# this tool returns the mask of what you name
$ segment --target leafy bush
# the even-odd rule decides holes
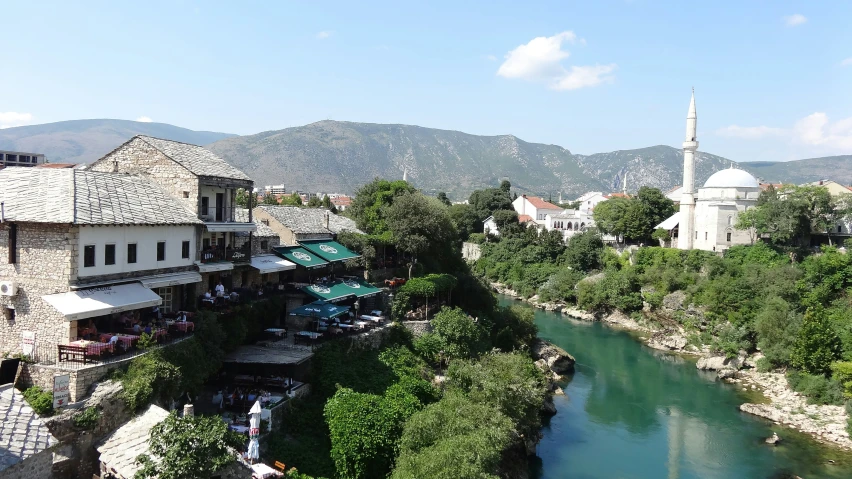
[[[852,362],[836,362],[831,364],[832,375],[832,379],[842,384],[844,391],[844,396],[848,398],[852,398]]]
[[[471,233],[468,238],[467,241],[472,243],[479,244],[484,244],[486,241],[486,235],[483,233]]]
[[[807,397],[809,403],[839,405],[843,404],[844,400],[844,396],[843,385],[838,381],[827,378],[821,375],[814,375],[796,370],[789,370],[786,375],[788,384],[793,390],[798,392]]]
[[[468,358],[483,350],[484,342],[484,330],[476,321],[459,308],[445,308],[435,315],[431,323],[434,331],[445,343],[447,356],[454,358]]]
[[[95,427],[100,417],[100,411],[95,407],[89,407],[84,410],[73,415],[72,420],[74,426],[83,429],[91,429]]]
[[[123,397],[129,408],[134,411],[138,411],[153,401],[164,402],[178,395],[181,378],[180,368],[163,359],[158,350],[139,357],[131,361],[127,371],[122,379],[123,391]]]
[[[601,257],[604,247],[603,242],[597,231],[585,231],[570,238],[563,254],[566,264],[574,269],[587,272],[601,268]]]
[[[137,343],[137,347],[142,350],[146,350],[151,349],[157,346],[157,343],[153,335],[146,333],[142,333],[139,338]]]
[[[761,349],[770,368],[785,367],[790,361],[791,352],[796,341],[802,322],[801,315],[791,310],[790,304],[776,296],[765,298],[764,306],[755,317],[755,330],[758,339],[757,346]]]
[[[22,392],[22,394],[27,402],[38,415],[43,416],[49,416],[54,413],[53,406],[53,398],[52,393],[44,390],[38,386],[33,386]]]
[[[414,340],[414,349],[419,356],[431,364],[436,364],[439,362],[441,352],[446,350],[446,344],[440,336],[434,333],[427,333]]]
[[[723,353],[728,358],[732,358],[738,355],[740,350],[746,349],[751,345],[747,339],[748,332],[744,327],[739,327],[726,323],[717,330],[717,337],[714,341],[712,346],[715,351]]]
[[[529,350],[537,337],[538,329],[535,323],[533,309],[515,306],[507,308],[500,308],[495,313],[492,329],[495,333],[493,340],[492,339],[493,346],[505,352],[524,349]]]
[[[791,356],[792,365],[812,374],[825,376],[830,373],[831,363],[840,359],[841,347],[840,340],[834,332],[827,319],[824,311],[820,306],[808,310],[805,315]]]
[[[575,301],[577,296],[576,287],[577,283],[585,277],[585,273],[583,271],[566,268],[561,268],[547,279],[538,289],[539,299],[546,302],[556,301],[571,302]]]

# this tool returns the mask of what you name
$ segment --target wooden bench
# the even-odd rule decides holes
[[[274,467],[282,472],[286,472],[286,466],[285,464],[278,461],[275,461],[274,463]]]
[[[87,348],[83,346],[62,345],[58,345],[58,351],[59,361],[78,362],[85,364],[89,362],[89,358],[87,352]]]

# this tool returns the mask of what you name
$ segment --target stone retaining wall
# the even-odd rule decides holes
[[[481,249],[479,244],[474,243],[464,242],[462,245],[462,255],[464,260],[471,262],[477,261],[481,256]]]
[[[425,334],[432,332],[432,326],[430,321],[422,320],[420,321],[403,321],[402,324],[405,328],[412,332],[413,336],[417,338]]]
[[[70,393],[70,402],[77,402],[87,395],[89,387],[112,371],[129,363],[135,356],[108,364],[87,366],[74,370],[47,365],[22,363],[18,377],[15,384],[20,391],[35,385],[39,386],[47,391],[51,391],[53,387],[53,377],[59,375],[68,374],[70,381],[69,387]]]

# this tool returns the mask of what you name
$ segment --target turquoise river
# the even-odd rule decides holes
[[[565,349],[577,358],[576,372],[562,385],[566,395],[554,397],[558,413],[546,423],[530,473],[533,479],[778,479],[799,476],[803,478],[852,478],[852,455],[819,443],[802,434],[739,411],[738,404],[761,399],[743,391],[741,387],[715,381],[715,375],[697,371],[694,361],[652,350],[641,343],[630,333],[596,323],[574,320],[560,314],[535,310],[540,337]],[[772,447],[762,443],[774,430],[783,438],[782,445]],[[511,304],[511,299],[502,297],[500,303]]]

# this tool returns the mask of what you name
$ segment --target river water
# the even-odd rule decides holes
[[[736,386],[716,381],[715,374],[698,372],[694,361],[647,348],[630,333],[596,323],[574,320],[560,314],[535,310],[540,337],[565,349],[577,358],[576,371],[563,386],[566,395],[554,397],[558,413],[545,425],[530,476],[536,479],[642,479],[788,478],[794,474],[804,478],[852,478],[852,455],[819,443],[802,434],[739,411],[739,404],[760,399]],[[782,444],[773,448],[762,443],[774,430],[783,438]],[[522,304],[503,297],[501,304]]]

